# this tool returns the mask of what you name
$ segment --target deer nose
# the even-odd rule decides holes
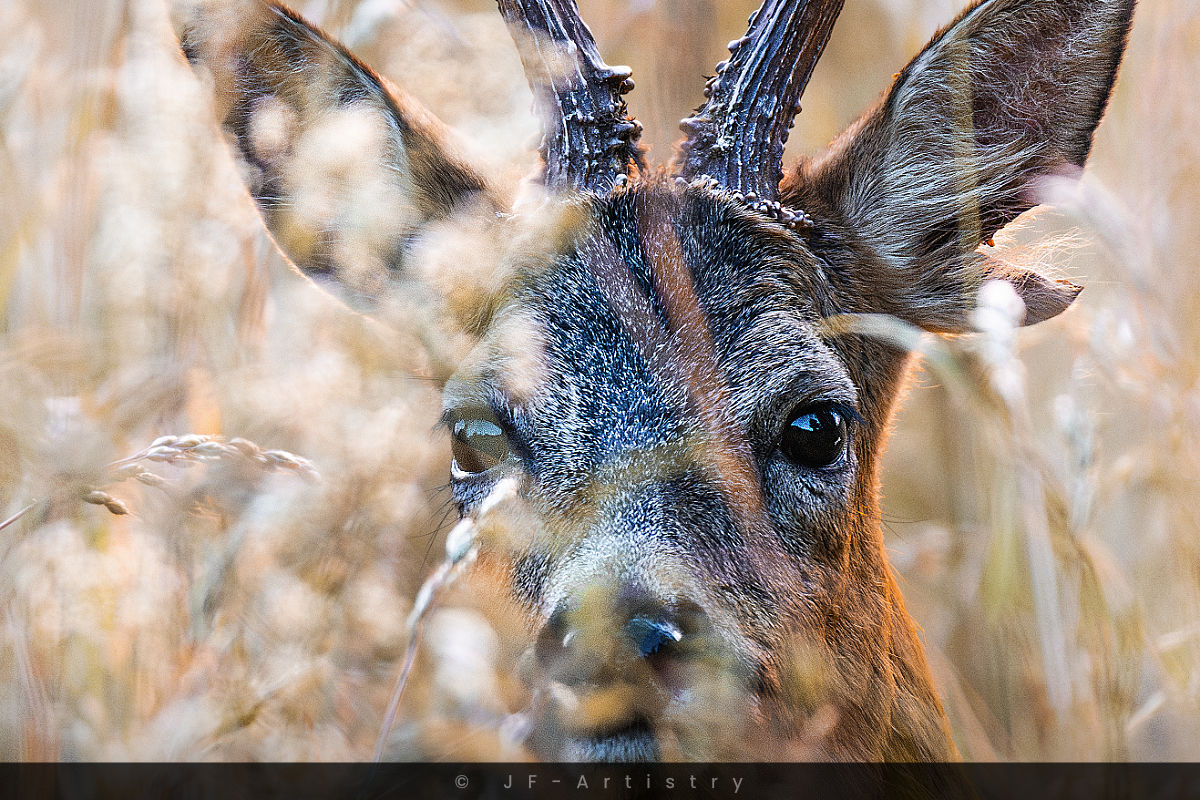
[[[702,611],[693,603],[687,602],[670,607],[640,603],[633,608],[613,615],[612,619],[599,621],[580,618],[580,612],[573,609],[560,609],[553,613],[538,636],[536,652],[539,663],[561,683],[576,684],[598,680],[604,671],[619,667],[622,662],[644,660],[664,682],[675,664],[685,659],[704,627]]]

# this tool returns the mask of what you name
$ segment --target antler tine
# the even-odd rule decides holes
[[[705,176],[714,179],[723,187],[768,202],[777,200],[782,171],[783,149],[805,88],[843,6],[844,0],[768,0],[750,17],[747,35],[730,43],[731,58],[717,66],[716,75],[705,88],[706,103],[694,114],[680,123],[687,135],[679,157],[680,176],[690,180]]]
[[[540,150],[545,164],[543,181],[549,189],[559,191],[566,189],[606,192],[627,173],[631,164],[644,168],[643,157],[637,144],[642,128],[636,120],[629,117],[623,95],[634,88],[629,67],[610,67],[602,60],[591,32],[579,16],[575,0],[498,0],[498,5],[520,50],[521,58],[543,120],[543,138]]]

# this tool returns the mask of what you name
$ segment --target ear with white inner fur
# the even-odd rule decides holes
[[[872,256],[856,267],[855,281],[878,308],[933,331],[965,331],[978,287],[993,277],[1010,281],[1025,303],[1027,325],[1052,317],[1066,309],[1081,289],[1070,283],[1052,281],[976,252],[994,233],[1037,202],[1037,183],[1048,176],[1078,172],[1089,155],[1094,131],[1106,108],[1127,39],[1135,0],[985,0],[964,13],[907,66],[880,104],[837,140],[825,159],[804,163],[782,183],[784,203],[803,209],[839,228]]]
[[[339,296],[360,307],[373,307],[408,270],[411,252],[432,222],[465,214],[471,207],[490,215],[499,206],[479,175],[445,148],[438,124],[407,98],[385,88],[379,78],[338,44],[282,6],[260,0],[175,0],[175,14],[184,51],[198,71],[210,74],[222,127],[235,142],[246,181],[274,238],[292,261],[307,275],[332,280]]]

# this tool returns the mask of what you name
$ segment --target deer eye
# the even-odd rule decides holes
[[[800,407],[792,413],[783,433],[780,445],[781,452],[794,463],[802,467],[817,468],[833,465],[843,457],[848,440],[848,426],[846,414],[830,405]]]
[[[485,412],[476,412],[470,416],[452,419],[452,442],[453,470],[466,476],[483,473],[507,459],[510,453],[510,447],[504,431],[499,422]]]

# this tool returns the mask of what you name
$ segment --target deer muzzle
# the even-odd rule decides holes
[[[715,702],[713,688],[725,703],[733,686],[740,697],[744,692],[745,660],[737,657],[736,623],[703,588],[708,577],[701,552],[687,552],[682,543],[703,538],[681,526],[671,491],[651,491],[622,502],[549,571],[542,600],[545,616],[532,651],[537,736],[528,743],[537,754],[561,760],[658,760],[697,755],[693,740],[703,732],[680,732],[672,721],[679,718],[697,719],[697,707]]]

